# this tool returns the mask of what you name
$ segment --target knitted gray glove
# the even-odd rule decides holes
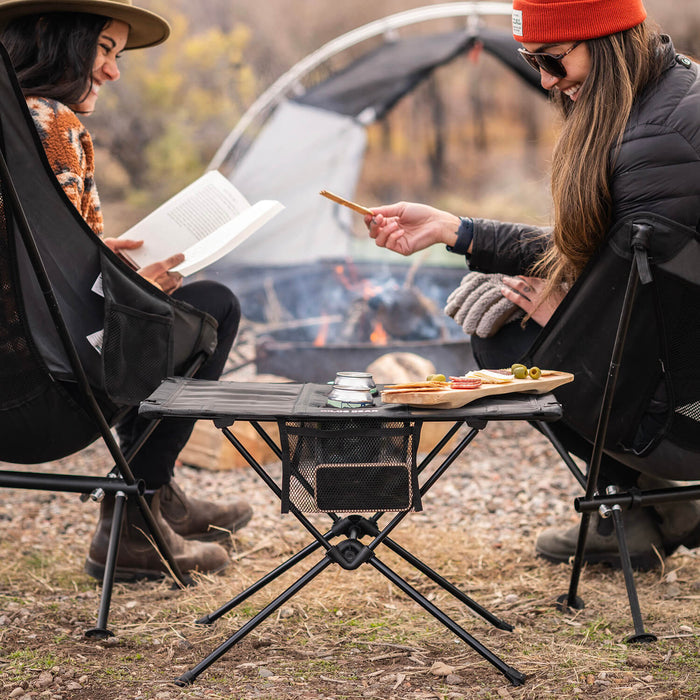
[[[465,333],[485,338],[493,336],[505,324],[523,316],[523,310],[502,295],[501,291],[503,274],[488,274],[477,272],[470,272],[463,278],[459,287],[450,294],[446,302],[444,312],[462,326]]]

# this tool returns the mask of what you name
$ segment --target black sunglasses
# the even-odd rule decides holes
[[[561,78],[566,78],[566,70],[561,61],[578,46],[583,42],[579,41],[573,44],[567,51],[556,55],[543,52],[531,52],[523,48],[519,48],[518,51],[525,61],[533,68],[538,71],[543,70],[554,77]]]

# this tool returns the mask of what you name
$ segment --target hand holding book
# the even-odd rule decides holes
[[[123,243],[118,252],[127,262],[131,262],[141,273],[148,264],[163,263],[176,254],[184,253],[184,261],[169,270],[186,276],[199,270],[231,251],[283,209],[283,205],[274,200],[262,200],[251,206],[230,181],[217,171],[210,171],[159,207],[144,219],[115,240]],[[134,242],[144,241],[141,246],[133,246]]]
[[[143,245],[143,241],[138,241],[122,238],[106,238],[102,241],[131,268],[166,293],[170,294],[180,287],[182,283],[182,275],[172,269],[182,264],[186,258],[181,252],[171,256],[164,260],[149,264],[143,267],[138,266],[126,250],[138,250]]]

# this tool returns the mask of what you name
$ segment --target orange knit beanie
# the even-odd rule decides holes
[[[629,29],[643,22],[646,17],[646,11],[641,0],[513,0],[513,35],[516,40],[523,43],[565,43],[570,41],[585,40],[605,36]]]

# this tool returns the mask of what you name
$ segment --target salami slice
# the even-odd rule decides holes
[[[450,377],[450,387],[453,389],[476,389],[480,387],[482,383],[482,379],[475,377],[470,377],[463,376],[459,377]]]

